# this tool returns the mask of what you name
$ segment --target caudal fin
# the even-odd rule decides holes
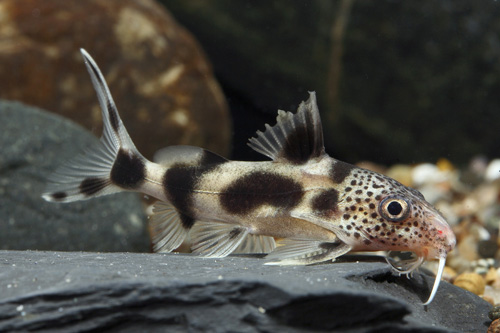
[[[65,163],[47,178],[49,182],[42,196],[46,201],[61,202],[68,202],[88,199],[94,197],[113,193],[125,190],[133,190],[145,179],[145,159],[137,150],[125,128],[120,118],[116,107],[108,87],[102,74],[95,62],[85,50],[81,49],[82,56],[97,94],[102,113],[103,123],[103,134],[98,145],[90,147],[81,154]]]

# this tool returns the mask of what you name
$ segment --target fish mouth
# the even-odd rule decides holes
[[[447,254],[453,250],[456,244],[456,238],[454,233],[451,227],[446,221],[443,216],[437,212],[428,213],[426,217],[429,225],[432,226],[430,231],[431,233],[429,241],[431,241],[429,245],[424,247],[422,251],[418,251],[427,259],[437,259],[446,258]]]

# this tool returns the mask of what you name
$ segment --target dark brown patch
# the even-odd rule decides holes
[[[96,177],[88,177],[83,180],[80,184],[79,188],[80,192],[81,193],[87,196],[91,196],[99,192],[105,188],[108,184],[108,180]]]
[[[275,207],[291,209],[301,202],[303,195],[303,190],[301,185],[292,179],[277,174],[264,172],[254,172],[240,178],[223,190],[220,198],[220,202],[222,206],[227,212],[240,215],[244,215],[265,204],[268,204]]]
[[[235,227],[237,228],[234,228],[230,231],[228,236],[230,240],[232,240],[236,238],[243,230],[241,228]]]
[[[61,192],[55,192],[50,195],[53,198],[51,199],[58,200],[62,200],[66,198],[67,197],[67,193],[65,192],[59,191]]]
[[[180,213],[180,217],[181,223],[184,228],[189,230],[195,224],[195,220],[192,218],[184,214]]]
[[[312,207],[315,212],[320,215],[325,216],[329,216],[338,211],[338,205],[337,207],[338,199],[338,191],[334,189],[331,189],[324,191],[312,199]]]
[[[352,172],[350,171],[356,168],[356,167],[350,164],[340,161],[336,161],[333,166],[331,171],[330,172],[330,176],[333,182],[338,184],[343,182],[348,175]]]
[[[117,133],[118,133],[120,127],[119,123],[119,119],[118,112],[114,104],[109,100],[107,100],[107,110],[109,117],[111,125],[116,134]]]
[[[145,177],[145,166],[142,158],[123,149],[120,149],[117,155],[111,171],[110,176],[111,180],[114,184],[126,189],[135,189],[144,181]]]
[[[318,157],[323,154],[323,139],[321,129],[316,130],[313,118],[311,112],[305,112],[305,123],[297,123],[295,130],[288,134],[284,143],[284,147],[280,154],[281,157],[294,164],[303,164],[312,158]]]
[[[197,179],[196,167],[179,165],[167,170],[163,178],[163,184],[167,198],[172,204],[175,207],[181,212],[188,216],[192,216],[191,209],[192,211],[192,195],[195,183],[196,183]]]

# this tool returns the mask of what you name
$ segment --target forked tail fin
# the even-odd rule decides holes
[[[61,202],[68,202],[88,199],[94,197],[113,193],[125,190],[133,190],[144,180],[146,160],[137,150],[125,128],[120,118],[114,102],[104,78],[96,63],[85,50],[81,49],[82,56],[97,94],[102,113],[103,123],[103,133],[98,145],[89,147],[81,154],[65,163],[47,178],[49,182],[42,196],[46,201]]]

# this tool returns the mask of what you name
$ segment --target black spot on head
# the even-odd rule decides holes
[[[375,209],[375,204],[371,203],[369,205],[370,210],[371,209]]]
[[[50,195],[52,199],[57,200],[62,200],[66,198],[67,197],[67,193],[62,191],[58,192],[55,192]]]
[[[350,164],[340,161],[336,161],[333,165],[333,166],[330,172],[330,176],[333,182],[338,184],[343,182],[348,175],[352,172],[350,171],[356,168],[356,167]]]
[[[359,194],[358,195],[362,193],[362,190],[357,190],[356,189],[355,194]]]
[[[350,219],[350,215],[348,214],[344,214],[343,217],[344,220],[346,220]]]
[[[370,240],[366,239],[362,241],[365,243],[363,244],[370,245],[372,242]]]
[[[352,235],[354,235],[354,237],[358,239],[359,237],[360,239],[360,234],[357,232],[356,232]]]
[[[111,171],[110,176],[111,180],[114,184],[126,189],[135,189],[144,181],[145,177],[145,166],[142,158],[123,149],[120,149],[117,155]]]
[[[293,179],[272,173],[264,172],[254,172],[240,178],[223,190],[220,196],[220,202],[223,208],[228,212],[235,214],[242,215],[246,214],[259,207],[266,204],[279,208],[285,208],[290,209],[299,204],[303,196],[303,190],[301,185]]]
[[[357,182],[356,180],[352,180],[350,184],[353,186],[354,186],[358,183]]]
[[[88,177],[83,180],[80,184],[79,188],[80,192],[81,193],[87,196],[91,196],[99,192],[105,188],[109,183],[106,179],[104,179],[96,177]]]
[[[312,207],[315,212],[320,215],[325,216],[329,216],[338,210],[338,205],[337,207],[338,199],[338,191],[334,189],[330,189],[324,191],[312,199]]]
[[[346,187],[345,190],[347,192],[349,192],[353,189],[350,187]]]

